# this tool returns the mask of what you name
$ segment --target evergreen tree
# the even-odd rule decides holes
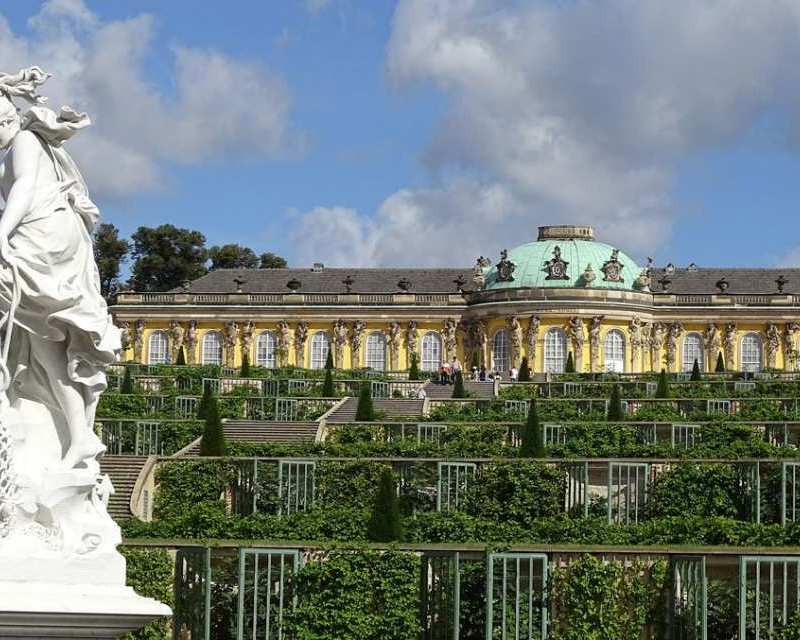
[[[101,294],[110,305],[119,287],[119,277],[121,268],[131,250],[130,242],[119,237],[119,231],[113,224],[101,223],[95,228],[93,245],[95,258],[100,278]]]
[[[521,363],[520,368],[518,374],[518,381],[523,382],[529,382],[531,378],[529,366],[527,357],[523,357]]]
[[[198,419],[204,420],[206,417],[207,409],[211,404],[216,402],[211,385],[204,385],[201,399],[198,405],[197,414]]]
[[[521,442],[520,455],[524,457],[543,458],[547,456],[547,452],[545,447],[543,429],[538,417],[538,413],[535,399],[532,399],[530,405],[526,422],[523,428]]]
[[[395,480],[391,470],[387,467],[382,471],[370,518],[367,525],[367,533],[369,541],[378,542],[388,542],[397,541],[402,538],[402,523],[399,502],[395,486]]]
[[[573,352],[569,351],[565,366],[565,373],[575,373],[575,366]]]
[[[409,370],[409,380],[420,380],[420,373],[419,371],[417,354],[412,352],[411,356]]]
[[[656,398],[669,398],[669,386],[666,371],[662,368],[659,376],[658,383],[655,395]]]
[[[200,445],[200,456],[222,456],[226,455],[226,445],[224,432],[222,422],[216,397],[212,394],[205,408],[205,426]]]
[[[356,411],[355,420],[361,422],[369,422],[374,420],[375,418],[373,403],[371,393],[371,382],[365,382],[360,385],[361,387]]]
[[[718,373],[725,373],[725,365],[723,355],[720,350],[716,363],[715,372]]]
[[[176,358],[176,360],[175,365],[179,366],[183,366],[186,365],[186,361],[184,348],[182,346],[178,351]]]
[[[120,393],[125,394],[134,394],[134,384],[132,374],[132,367],[126,365],[123,379],[120,390]]]
[[[220,246],[212,246],[208,251],[208,256],[211,261],[211,270],[220,269],[255,269],[259,264],[259,259],[251,248],[235,244],[228,244]]]
[[[324,379],[322,391],[322,397],[330,398],[335,396],[333,378],[333,363],[331,351],[329,349],[326,361]]]
[[[452,398],[466,398],[467,396],[464,384],[463,376],[461,372],[462,371],[458,371],[455,376],[454,388],[453,389]]]
[[[702,380],[702,376],[699,365],[698,360],[694,359],[693,367],[691,372],[690,381],[695,382]]]
[[[261,253],[259,269],[268,269],[285,268],[287,267],[287,263],[286,259],[271,252]]]
[[[607,421],[620,421],[624,419],[624,415],[620,393],[619,386],[615,383],[612,387],[611,395],[608,406],[607,417]]]
[[[205,274],[208,253],[205,247],[205,236],[197,231],[175,227],[169,223],[155,228],[141,226],[132,236],[133,245],[132,256],[134,260],[130,285],[137,291],[168,291]]]
[[[251,374],[250,375],[250,370],[249,355],[245,352],[242,357],[242,362],[240,372],[240,376],[243,378],[249,378]]]

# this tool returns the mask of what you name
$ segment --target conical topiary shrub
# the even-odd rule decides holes
[[[132,374],[132,369],[130,366],[126,366],[125,369],[122,383],[120,389],[120,393],[125,394],[134,394],[134,384]]]
[[[454,388],[453,386],[452,398],[466,398],[467,396],[464,384],[463,376],[461,371],[458,371],[455,375]]]
[[[242,357],[242,362],[240,370],[240,377],[245,378],[250,378],[250,368],[249,355],[245,352]]]
[[[175,365],[182,366],[186,365],[185,351],[183,347],[179,348],[176,356]]]
[[[226,445],[224,432],[222,422],[216,397],[212,395],[205,408],[205,426],[200,445],[200,456],[222,456],[226,455]]]
[[[620,421],[624,419],[624,415],[620,393],[619,386],[615,383],[612,388],[608,406],[607,417],[607,421]]]
[[[417,353],[412,353],[410,358],[409,375],[409,380],[415,380],[415,381],[420,379],[420,373],[419,371]]]
[[[716,373],[725,373],[725,365],[723,356],[722,352],[719,352],[716,363],[715,370]]]
[[[523,357],[521,363],[520,368],[518,374],[517,380],[521,382],[529,382],[531,378],[529,366],[527,357]]]
[[[335,396],[333,380],[333,361],[331,352],[329,349],[326,361],[324,379],[322,390],[322,397],[330,398]]]
[[[694,359],[693,367],[691,372],[690,381],[694,382],[702,380],[702,376],[699,365],[698,360]]]
[[[567,358],[564,369],[565,373],[575,373],[575,365],[573,353],[570,351]]]
[[[391,469],[385,467],[381,474],[370,517],[367,526],[368,540],[375,542],[388,542],[397,541],[402,538],[402,524],[399,501],[396,490],[394,477]]]
[[[207,408],[212,402],[216,403],[211,385],[209,384],[204,384],[202,397],[198,405],[197,414],[197,419],[203,420],[206,418]]]
[[[521,435],[521,441],[520,456],[525,457],[542,458],[547,456],[542,425],[539,421],[536,400],[532,398],[530,405],[526,422]]]
[[[371,382],[362,382],[355,416],[355,420],[361,422],[366,422],[373,421],[375,418],[373,403],[371,392]]]
[[[665,369],[662,369],[659,376],[655,396],[657,398],[669,398],[669,386],[667,376]]]

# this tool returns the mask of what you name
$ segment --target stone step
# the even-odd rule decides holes
[[[134,487],[147,460],[147,456],[113,455],[106,455],[101,459],[100,464],[102,473],[108,474],[114,487],[115,493],[110,496],[108,510],[110,515],[117,521],[132,517],[130,509],[130,501]]]

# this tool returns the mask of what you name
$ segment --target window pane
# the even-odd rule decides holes
[[[756,333],[751,333],[744,336],[741,343],[741,371],[760,371],[762,367],[761,338]]]
[[[704,371],[704,356],[702,338],[700,334],[696,333],[690,333],[684,338],[682,364],[682,370],[686,372],[691,371],[694,365],[694,361],[697,360],[700,370]]]
[[[386,340],[384,335],[379,332],[373,332],[368,336],[366,346],[366,367],[381,371],[386,370]]]
[[[566,359],[566,338],[562,330],[553,328],[548,330],[545,335],[544,348],[544,366],[545,372],[556,373],[563,373]]]
[[[423,336],[422,343],[421,369],[424,371],[438,371],[442,362],[442,346],[440,334],[433,332],[428,332]]]
[[[624,336],[619,330],[611,330],[606,334],[604,360],[604,366],[606,371],[619,373],[624,372],[625,348]]]
[[[271,368],[275,368],[276,364],[276,343],[274,334],[270,331],[265,331],[259,335],[256,347],[256,365],[260,367]]]
[[[201,360],[201,364],[218,365],[222,365],[222,342],[220,332],[213,331],[204,335],[202,343]]]
[[[326,332],[316,332],[312,338],[311,343],[311,369],[319,369],[324,368],[327,360],[329,349],[329,339]]]
[[[148,364],[165,364],[169,362],[168,345],[168,338],[165,332],[161,331],[157,331],[152,333],[149,339],[148,360]]]
[[[498,331],[494,336],[492,344],[492,357],[493,367],[496,372],[506,372],[509,368],[508,345],[508,337],[505,329]]]

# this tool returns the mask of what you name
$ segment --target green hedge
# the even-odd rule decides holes
[[[173,562],[168,552],[162,549],[152,549],[128,547],[123,546],[119,548],[127,563],[127,574],[126,579],[127,585],[133,588],[139,595],[152,598],[166,604],[171,607],[174,603],[173,582]],[[171,637],[171,619],[161,619],[153,622],[133,633],[124,635],[122,640],[164,640]]]

